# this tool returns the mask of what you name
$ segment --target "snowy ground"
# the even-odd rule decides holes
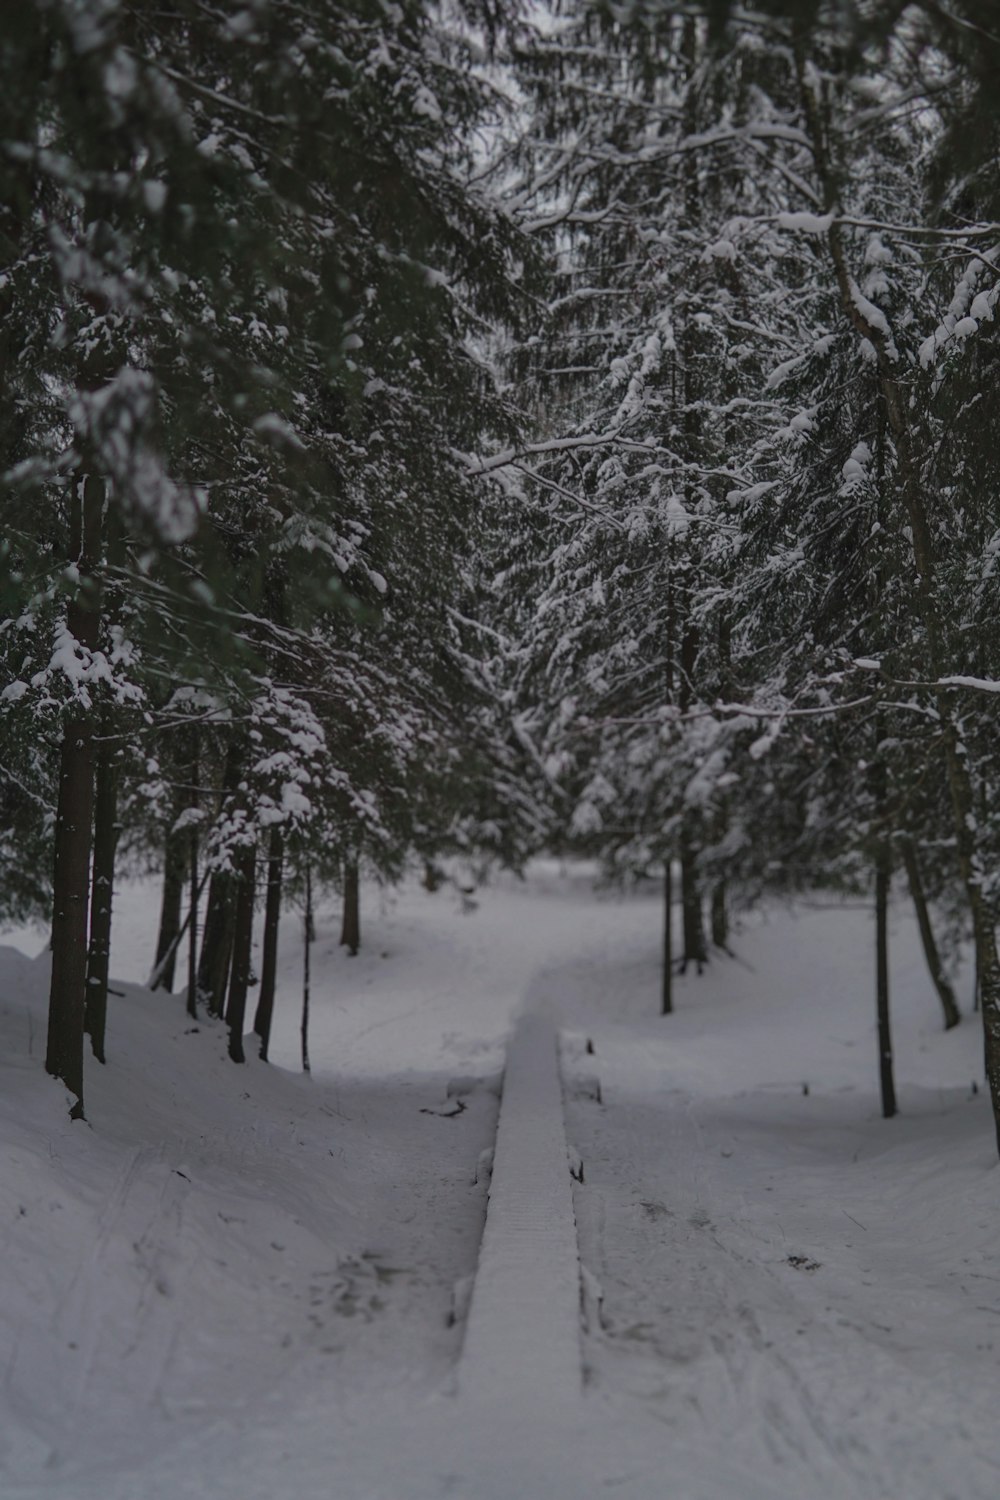
[[[274,1067],[229,1065],[218,1029],[191,1030],[179,999],[132,988],[149,966],[151,891],[139,885],[122,892],[113,968],[128,990],[112,1009],[108,1067],[88,1069],[88,1126],[67,1122],[61,1090],[43,1077],[45,958],[0,949],[0,1496],[8,1500],[156,1500],[173,1496],[361,1500],[585,1500],[604,1493],[639,1500],[993,1500],[1000,1491],[1000,1443],[993,1411],[1000,1356],[1000,1207],[988,1102],[972,1090],[982,1052],[976,1018],[944,1035],[909,918],[898,915],[893,953],[900,1119],[878,1118],[872,1014],[873,935],[868,913],[847,906],[773,910],[734,938],[735,954],[678,983],[677,1015],[656,1017],[659,896],[596,894],[587,871],[538,865],[527,884],[501,880],[468,912],[454,890],[366,896],[364,951],[353,961],[337,948],[335,912],[322,911],[314,956],[313,1077],[298,1074],[299,926],[286,919]],[[555,1390],[523,1417],[516,1452],[456,1381],[464,1304],[482,1236],[486,1190],[481,1158],[495,1136],[498,1078],[511,1019],[523,1007],[561,1027],[568,1144],[584,1169],[574,1197],[587,1298],[583,1445]],[[475,1485],[478,1452],[494,1466],[493,1487]],[[31,954],[38,935],[6,935]],[[533,1456],[533,1491],[518,1476]]]

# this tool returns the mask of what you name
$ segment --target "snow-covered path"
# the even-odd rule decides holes
[[[354,962],[336,950],[334,913],[320,914],[311,1080],[254,1062],[234,1070],[211,1027],[192,1035],[176,999],[133,991],[114,1010],[109,1068],[91,1073],[90,1130],[66,1123],[58,1091],[39,1076],[45,966],[8,953],[2,964],[0,1343],[6,1352],[0,1417],[0,1494],[4,1500],[276,1500],[599,1500],[996,1500],[1000,1479],[993,1396],[1000,1367],[1000,1213],[987,1101],[969,1088],[981,1065],[976,1021],[944,1035],[908,919],[899,917],[892,960],[902,1118],[882,1122],[875,1095],[869,914],[847,908],[773,913],[736,937],[737,954],[678,984],[677,1015],[656,1016],[659,897],[595,895],[585,873],[541,866],[525,886],[503,884],[482,894],[479,910],[412,888],[366,917],[366,948]],[[516,1033],[509,1084],[513,1150],[498,1153],[496,1195],[481,1253],[485,1193],[482,1154],[495,1135],[496,1084],[513,1015],[543,1017]],[[294,1069],[297,1050],[297,931],[286,927],[276,1058]],[[527,1169],[554,1254],[534,1283],[516,1220]],[[116,972],[138,978],[149,955],[128,943],[149,928],[141,891],[125,894]],[[477,1263],[482,1270],[462,1354],[462,1303]],[[554,1064],[554,1029],[560,1029],[565,1105],[560,1111]],[[585,1331],[577,1318],[577,1242],[583,1266]],[[584,1179],[571,1185],[562,1126]]]
[[[458,1376],[459,1400],[530,1431],[536,1423],[540,1402],[571,1407],[581,1395],[580,1276],[568,1153],[564,1129],[556,1028],[550,1021],[531,1013],[519,1017],[508,1047],[487,1217],[469,1309]]]
[[[977,1201],[972,1184],[986,1167],[986,1152],[958,1118],[909,1094],[910,1119],[894,1121],[892,1144],[879,1146],[882,1121],[848,1122],[842,1103],[789,1093],[763,1107],[751,1099],[706,1105],[646,1047],[598,1030],[596,1040],[605,1104],[599,1114],[584,1098],[569,1102],[570,1135],[586,1166],[585,1183],[576,1192],[581,1251],[604,1291],[603,1323],[586,1339],[592,1389],[628,1393],[649,1418],[650,1439],[684,1455],[685,1493],[865,1500],[920,1496],[986,1500],[1000,1492],[1000,1450],[991,1415],[997,1372],[996,1204]],[[743,1473],[735,1490],[714,1472],[721,1455]],[[942,1130],[953,1153],[954,1182],[942,1164]]]

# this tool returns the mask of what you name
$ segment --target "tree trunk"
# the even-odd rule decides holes
[[[88,888],[93,787],[90,720],[85,716],[77,716],[66,722],[60,757],[59,790],[55,835],[55,859],[53,884],[52,961],[46,1059],[46,1072],[61,1079],[77,1100],[70,1113],[75,1118],[83,1118],[83,1047],[86,993]]]
[[[70,1116],[83,1118],[83,1066],[88,937],[88,901],[94,789],[92,721],[90,711],[77,706],[65,722],[60,751],[59,785],[54,840],[52,931],[52,959],[45,1066],[48,1073],[61,1079],[75,1099]],[[97,646],[100,617],[100,598],[94,575],[98,562],[105,496],[104,482],[91,474],[77,484],[72,498],[70,560],[78,565],[79,585],[67,609],[67,630],[86,651]]]
[[[188,857],[189,878],[188,945],[188,977],[186,1010],[191,1019],[197,1019],[197,951],[199,920],[199,843],[197,822],[191,822]],[[200,793],[199,782],[198,733],[196,727],[192,731],[190,772],[190,806],[193,811],[198,811]]]
[[[682,965],[682,972],[686,972],[689,964],[694,963],[700,975],[706,961],[706,950],[701,895],[699,887],[697,867],[697,854],[688,830],[682,828],[680,844],[682,922],[684,946]]]
[[[240,851],[238,859],[239,882],[237,887],[233,931],[230,983],[225,1018],[229,1033],[228,1053],[233,1062],[244,1063],[243,1033],[245,1021],[247,995],[251,976],[251,956],[255,891],[256,849],[250,847]]]
[[[712,941],[715,946],[723,950],[728,950],[729,931],[726,882],[720,879],[713,885],[711,899],[711,923]]]
[[[360,947],[360,908],[359,885],[359,867],[356,859],[347,859],[344,864],[343,883],[343,917],[340,944],[348,948],[351,956],[356,956]]]
[[[897,1112],[894,1082],[889,1001],[888,930],[888,902],[891,874],[888,839],[882,839],[876,857],[876,974],[877,1022],[880,1088],[883,1119],[892,1118]]]
[[[277,959],[282,891],[282,875],[284,839],[280,826],[276,825],[271,830],[267,869],[267,886],[264,921],[261,975],[261,983],[253,1029],[260,1039],[260,1059],[267,1061],[275,996]]]
[[[235,881],[229,873],[216,871],[211,878],[197,973],[198,998],[212,1016],[222,1016],[233,940],[235,910]]]
[[[973,1008],[974,1012],[979,1012],[980,1008],[980,994],[981,990],[980,967],[980,959],[978,945],[974,944],[975,955],[974,966],[974,981]]]
[[[200,897],[208,878],[206,873],[201,876],[200,884],[197,889],[194,902],[185,914],[173,943],[159,965],[154,965],[147,981],[147,988],[151,990],[157,989],[161,982],[161,969],[168,963],[175,959],[181,943],[190,926],[192,917],[196,917]]]
[[[663,947],[661,986],[661,1015],[671,1014],[673,1010],[672,989],[673,967],[673,942],[672,919],[673,890],[672,863],[669,857],[664,862]]]
[[[181,925],[182,904],[187,875],[187,853],[188,837],[183,831],[175,832],[171,830],[165,838],[161,906],[154,969],[158,977],[153,987],[173,991],[178,937]]]
[[[942,1006],[945,1029],[951,1029],[960,1023],[961,1015],[953,989],[944,972],[931,923],[916,851],[912,841],[907,838],[902,841],[902,853],[910,891],[914,906],[928,970]]]
[[[300,1031],[302,1067],[305,1073],[310,1073],[309,1040],[310,984],[310,951],[314,933],[313,918],[311,868],[308,862],[305,869],[305,893],[302,1008]]]
[[[105,1046],[115,862],[119,829],[117,823],[118,768],[114,748],[104,739],[97,749],[95,791],[93,859],[85,1018],[85,1029],[90,1038],[93,1055],[101,1064],[106,1062]],[[110,715],[106,713],[102,718],[102,729],[106,735],[110,734],[112,723]]]
[[[197,973],[198,998],[211,1016],[220,1016],[223,1012],[233,937],[233,925],[235,913],[235,883],[231,874],[216,870],[211,877]],[[220,792],[220,805],[224,808],[230,803],[238,787],[242,760],[242,745],[234,739],[227,748]]]

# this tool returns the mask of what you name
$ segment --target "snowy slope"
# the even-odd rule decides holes
[[[297,1074],[299,926],[286,921],[274,1067],[229,1065],[218,1029],[190,1030],[179,999],[133,989],[113,1006],[108,1068],[88,1070],[88,1126],[68,1123],[61,1090],[43,1076],[45,964],[8,947],[0,965],[0,1223],[0,1345],[4,1352],[0,1469],[2,1500],[155,1500],[169,1496],[370,1500],[504,1499],[504,1433],[454,1381],[463,1328],[449,1317],[475,1270],[486,1200],[481,1154],[492,1142],[505,1034],[522,1005],[562,1024],[567,1134],[585,1169],[574,1194],[591,1317],[583,1342],[586,1426],[557,1429],[560,1394],[537,1406],[537,1496],[844,1500],[993,1500],[1000,1487],[991,1398],[1000,1360],[1000,1220],[988,1103],[969,1087],[981,1069],[976,1021],[943,1034],[909,919],[899,916],[893,956],[900,1119],[878,1118],[871,990],[873,937],[868,913],[850,908],[775,910],[734,939],[737,954],[679,982],[677,1015],[656,1017],[659,894],[595,894],[588,872],[538,865],[527,884],[501,881],[468,913],[455,894],[408,887],[385,903],[367,893],[364,951],[353,961],[336,948],[336,913],[321,911],[314,969],[313,1078]],[[147,968],[153,891],[123,891],[114,971],[133,981]]]
[[[902,1116],[883,1122],[877,1109],[873,1029],[864,985],[871,934],[866,914],[845,910],[779,914],[738,941],[742,962],[721,961],[685,990],[682,1013],[658,1024],[619,1025],[602,1000],[598,975],[580,976],[575,1013],[585,1012],[596,1055],[582,1057],[579,1035],[565,1045],[570,1137],[586,1168],[576,1200],[582,1254],[603,1290],[602,1324],[587,1339],[591,1386],[612,1396],[627,1392],[648,1413],[649,1439],[684,1455],[685,1493],[796,1497],[992,1500],[1000,1490],[1000,1448],[992,1409],[1000,1362],[1000,1204],[988,1104],[969,1087],[980,1068],[976,1021],[945,1036],[918,969],[911,934],[904,926],[896,974]],[[597,1071],[603,1090],[599,1107],[571,1082]],[[734,1491],[725,1473],[735,1461],[744,1476]]]

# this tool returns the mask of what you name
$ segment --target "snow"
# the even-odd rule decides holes
[[[556,1391],[570,1397],[580,1394],[579,1270],[568,1158],[562,1111],[555,1026],[538,1014],[522,1015],[508,1046],[503,1096],[491,1182],[489,1210],[478,1264],[458,1376],[459,1394],[510,1414],[530,1432],[532,1408]]]
[[[939,678],[938,686],[946,686],[963,687],[985,692],[994,693],[1000,692],[1000,681],[973,676],[957,674]]]
[[[835,221],[833,214],[818,215],[810,212],[780,212],[777,216],[777,222],[779,227],[786,230],[799,231],[816,235],[823,235],[828,233]]]
[[[851,300],[867,326],[880,336],[887,356],[893,360],[899,358],[889,323],[883,310],[870,300],[856,283],[851,279],[850,286]]]
[[[969,315],[970,319],[977,324],[982,321],[993,321],[997,296],[996,289],[992,288],[987,291],[978,293],[974,298],[971,305]]]
[[[297,1072],[301,915],[285,913],[272,1066],[229,1064],[219,1027],[186,1019],[181,997],[143,992],[158,891],[140,882],[119,892],[108,1068],[87,1068],[88,1126],[67,1121],[63,1091],[41,1071],[47,967],[42,934],[17,930],[0,953],[0,1209],[5,1235],[0,1267],[0,1492],[6,1500],[165,1500],[180,1497],[322,1500],[584,1500],[608,1493],[643,1500],[667,1491],[690,1500],[996,1500],[1000,1454],[992,1397],[1000,1361],[997,1169],[989,1104],[982,1089],[978,1017],[945,1034],[908,909],[895,911],[891,949],[899,1118],[883,1122],[877,1104],[873,1003],[874,931],[867,908],[826,898],[750,916],[703,973],[676,980],[674,1016],[657,1015],[661,891],[652,883],[627,896],[595,890],[590,869],[537,862],[524,882],[500,879],[469,903],[455,887],[364,893],[362,952],[353,960],[337,944],[338,912],[321,906],[313,955],[312,1077]],[[488,1212],[485,1187],[497,1123],[496,1078],[506,1059],[507,1076]],[[560,1034],[564,1108],[554,1059]]]

